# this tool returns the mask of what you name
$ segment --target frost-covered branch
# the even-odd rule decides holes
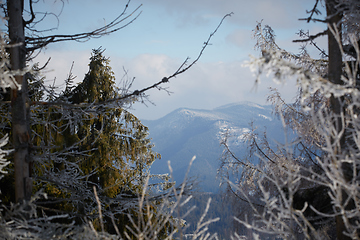
[[[358,8],[354,5],[356,1],[325,1],[329,16],[323,21],[328,23],[326,32],[329,38],[328,59],[320,60],[287,58],[282,49],[271,43],[263,44],[261,58],[253,58],[245,64],[256,74],[256,84],[260,84],[259,75],[272,75],[275,83],[284,83],[288,77],[296,77],[299,90],[299,100],[293,104],[284,103],[278,94],[270,98],[275,106],[276,112],[283,122],[284,126],[294,130],[298,137],[293,141],[286,140],[284,144],[277,143],[269,149],[269,145],[255,144],[250,145],[251,157],[259,160],[262,171],[255,175],[251,173],[245,164],[239,170],[244,174],[238,183],[232,185],[234,192],[247,200],[252,212],[247,210],[248,216],[241,218],[237,217],[236,220],[251,231],[254,238],[273,236],[289,239],[327,239],[336,235],[338,239],[359,239],[360,227],[358,223],[360,218],[359,205],[359,176],[360,136],[359,119],[360,107],[359,76],[358,72],[360,55],[358,42],[359,34],[357,23],[353,20],[358,18]],[[268,141],[265,135],[262,139],[257,136],[252,139],[256,142]],[[305,40],[311,40],[324,33],[319,33]],[[317,0],[309,20],[316,11]],[[353,57],[352,61],[346,61],[349,56]],[[342,42],[346,40],[349,44],[344,46]],[[260,205],[255,199],[260,199]],[[232,163],[240,162],[236,159]],[[351,54],[348,53],[351,45]],[[344,28],[340,28],[341,23]]]

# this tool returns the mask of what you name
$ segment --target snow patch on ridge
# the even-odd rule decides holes
[[[243,128],[231,125],[229,122],[224,121],[220,121],[216,123],[219,130],[217,134],[217,138],[221,141],[224,141],[226,137],[227,139],[227,143],[231,146],[235,146],[243,144],[246,139],[247,134],[251,131],[249,128]]]
[[[262,114],[258,114],[258,116],[268,120],[270,121],[274,120],[270,117]]]
[[[187,109],[182,109],[181,108],[180,113],[191,117],[199,117],[208,119],[213,120],[225,119],[223,118],[225,117],[218,115],[220,114],[215,114],[210,112],[204,111],[199,111]]]

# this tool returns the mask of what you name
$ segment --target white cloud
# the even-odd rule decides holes
[[[157,106],[153,106],[145,107],[138,104],[134,106],[135,110],[135,114],[142,118],[149,119],[155,119],[163,116],[176,108],[185,107],[211,109],[227,103],[242,101],[251,101],[262,104],[266,104],[266,98],[269,93],[268,87],[271,86],[279,88],[286,98],[290,100],[296,94],[296,88],[293,81],[283,86],[278,86],[269,79],[264,79],[262,84],[256,87],[254,85],[254,77],[247,68],[241,67],[242,62],[237,61],[233,62],[226,62],[208,63],[200,62],[193,66],[193,68],[174,79],[164,86],[174,93],[170,97],[166,92],[150,91],[150,98]],[[181,61],[167,57],[155,55],[144,55],[131,60],[131,64],[127,65],[132,73],[134,73],[138,79],[137,86],[146,86],[160,80],[164,75],[173,73],[181,63]],[[145,66],[147,63],[152,64]],[[146,60],[144,66],[144,58]]]
[[[159,7],[164,8],[166,13],[172,15],[176,14],[184,21],[189,21],[196,18],[192,17],[188,18],[183,17],[192,15],[199,16],[204,16],[200,13],[215,14],[219,17],[231,12],[235,13],[230,20],[233,24],[241,26],[248,25],[252,25],[257,21],[263,19],[271,24],[281,27],[289,28],[293,26],[293,24],[297,22],[299,17],[306,17],[306,10],[313,8],[314,1],[312,0],[295,1],[283,0],[255,0],[251,1],[239,0],[187,0],[179,1],[157,0],[152,0],[150,4],[155,4]],[[191,22],[196,24],[196,21]]]
[[[175,78],[171,79],[170,83],[164,84],[163,87],[168,87],[170,91],[174,93],[169,96],[165,91],[149,90],[150,100],[154,102],[156,106],[150,105],[146,107],[138,103],[134,105],[134,113],[141,118],[150,119],[155,119],[163,116],[176,108],[185,107],[211,109],[227,103],[242,101],[251,101],[262,104],[265,103],[266,97],[269,93],[268,88],[269,84],[282,89],[288,99],[295,95],[296,89],[292,82],[287,86],[277,86],[269,80],[263,80],[261,85],[254,89],[254,78],[248,69],[241,67],[242,63],[238,61],[230,62],[215,62],[205,63],[200,61],[187,71]],[[160,81],[164,76],[168,76],[175,72],[182,63],[179,59],[173,59],[166,55],[144,54],[131,59],[119,58],[114,56],[110,58],[110,64],[118,80],[122,77],[124,67],[128,72],[130,77],[135,77],[134,90],[149,86],[154,83]],[[88,70],[90,52],[84,52],[50,51],[45,54],[41,54],[37,59],[41,64],[47,60],[48,56],[52,56],[52,60],[48,66],[46,74],[50,84],[56,76],[57,81],[56,84],[61,86],[68,74],[71,66],[72,61],[75,61],[73,74],[78,76],[77,81],[81,81]],[[105,50],[105,56],[109,56]]]

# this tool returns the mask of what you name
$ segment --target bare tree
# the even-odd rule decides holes
[[[244,170],[250,167],[255,170],[247,175],[241,183],[231,186],[253,210],[253,219],[236,218],[238,222],[250,229],[254,230],[253,235],[259,237],[259,233],[267,234],[288,239],[336,239],[359,239],[359,178],[359,130],[358,126],[359,100],[359,76],[358,71],[359,63],[358,24],[355,19],[359,18],[359,6],[357,1],[339,1],[325,0],[326,15],[325,19],[317,19],[320,1],[315,1],[313,8],[309,12],[309,17],[303,20],[325,23],[327,28],[322,32],[314,34],[299,34],[303,38],[295,41],[305,44],[309,43],[318,48],[323,58],[315,60],[305,55],[293,55],[279,48],[272,39],[261,33],[265,28],[258,28],[254,31],[259,33],[262,55],[259,59],[254,58],[248,62],[259,75],[265,72],[274,73],[274,79],[281,82],[290,76],[296,76],[300,92],[298,104],[292,105],[283,103],[278,97],[274,97],[278,114],[285,125],[295,130],[300,138],[293,142],[288,141],[273,148],[269,147],[267,140],[260,142],[258,136],[251,136],[251,149],[255,149],[253,157],[257,157],[262,164],[255,165],[240,159]],[[316,45],[316,38],[325,35],[328,39],[328,50],[324,51]],[[252,191],[248,191],[245,178],[253,176],[252,187]]]

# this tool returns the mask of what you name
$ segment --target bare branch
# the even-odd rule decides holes
[[[173,74],[167,77],[163,77],[160,81],[142,89],[133,91],[132,93],[126,94],[117,98],[110,99],[102,102],[90,103],[91,104],[84,103],[78,104],[74,104],[58,100],[51,102],[41,102],[33,101],[31,105],[57,106],[56,105],[62,106],[75,107],[85,108],[90,106],[95,107],[115,102],[120,102],[124,100],[129,100],[138,97],[142,95],[147,91],[154,88],[159,88],[159,86],[165,83],[169,82],[170,79],[175,77],[185,72],[189,69],[199,60],[207,46],[210,46],[210,41],[214,35],[220,27],[226,17],[230,17],[233,13],[229,13],[224,16],[216,28],[210,35],[207,40],[204,44],[200,52],[195,60],[191,64],[184,68],[189,59],[188,57]]]
[[[30,19],[26,21],[24,21],[24,25],[25,25],[29,24],[33,22],[35,18],[35,14],[33,10],[33,0],[29,0],[29,4],[30,8],[31,19]]]
[[[225,15],[222,19],[219,24],[214,31],[215,32],[212,32],[206,42],[204,42],[204,45],[196,59],[187,67],[186,68],[182,68],[187,62],[190,59],[188,58],[187,58],[177,71],[172,75],[167,78],[168,80],[188,70],[189,69],[199,60],[207,46],[209,45],[210,41],[213,36],[217,31],[220,27],[225,19],[225,18],[229,17],[234,13],[232,12],[230,13]]]
[[[226,142],[227,141],[224,141],[220,144],[223,145],[225,147],[226,153],[230,154],[232,158],[236,160],[239,164],[245,167],[256,171],[262,173],[262,169],[261,171],[260,169],[246,163],[238,158],[231,150]],[[257,145],[256,146],[260,149]],[[265,155],[264,153],[263,155]]]
[[[312,18],[314,14],[321,14],[321,13],[317,8],[317,6],[319,2],[319,0],[316,0],[316,1],[313,7],[313,8],[309,11],[306,12],[311,14],[310,15],[307,19],[303,19],[308,21],[306,22],[311,22],[309,21],[314,20]]]
[[[310,35],[308,38],[304,39],[293,40],[293,42],[307,42],[312,41],[317,38],[321,36],[324,36],[328,34],[328,30],[329,29],[325,30],[322,32],[318,33],[314,35]]]
[[[31,52],[44,47],[51,43],[66,41],[87,41],[92,38],[98,38],[102,36],[107,35],[120,30],[126,27],[136,20],[142,12],[140,11],[133,19],[128,19],[133,16],[140,9],[142,5],[140,5],[128,15],[125,15],[128,8],[128,5],[131,0],[129,0],[124,9],[122,13],[111,22],[100,28],[94,30],[94,31],[76,34],[62,35],[53,35],[41,37],[40,36],[32,37],[26,37],[25,42],[27,46],[27,52]],[[128,20],[130,20],[119,27],[116,26],[122,23],[127,20]]]

